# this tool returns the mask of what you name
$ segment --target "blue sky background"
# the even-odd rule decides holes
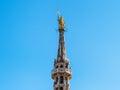
[[[73,74],[73,77],[71,81],[71,90],[120,90],[120,0],[0,0],[0,90],[53,90],[53,81],[51,78],[51,71],[53,68],[53,62],[57,55],[58,41],[58,37],[59,33],[57,31],[58,26],[57,22],[57,18],[56,11],[59,9],[61,13],[64,17],[66,22],[66,28],[67,32],[65,34],[66,47],[67,51],[67,56],[70,60]]]

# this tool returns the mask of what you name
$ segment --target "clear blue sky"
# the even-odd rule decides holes
[[[53,62],[57,55],[58,41],[58,37],[59,33],[57,31],[58,26],[57,21],[56,11],[59,9],[65,19],[66,23],[66,28],[67,32],[65,34],[66,47],[67,51],[67,56],[70,60],[73,74],[73,77],[71,81],[71,90],[120,90],[120,0],[0,0],[0,90],[53,90],[53,81],[51,78],[51,71],[53,68]]]

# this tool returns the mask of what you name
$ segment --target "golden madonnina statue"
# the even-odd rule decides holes
[[[59,24],[59,28],[61,31],[65,29],[64,28],[65,23],[63,17],[61,15],[61,18],[60,16],[58,20]]]

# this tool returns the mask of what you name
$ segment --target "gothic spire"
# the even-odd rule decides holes
[[[60,16],[59,18],[58,16],[59,29],[59,41],[58,54],[57,59],[61,61],[67,60],[66,59],[66,52],[65,48],[64,35],[64,30],[65,32],[64,28],[65,24],[64,20],[62,16]]]
[[[65,23],[63,18],[62,16],[58,18],[59,27],[58,31],[59,29],[59,39],[58,54],[57,59],[54,60],[54,69],[52,71],[52,78],[54,81],[54,86],[53,84],[54,90],[70,90],[70,85],[69,81],[72,77],[72,73],[70,68],[69,67],[70,63],[69,62],[66,58],[66,52],[65,47],[64,36],[65,28],[64,30]]]

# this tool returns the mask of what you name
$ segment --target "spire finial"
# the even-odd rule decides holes
[[[58,19],[59,26],[59,30],[62,31],[64,31],[65,22],[63,16],[60,16]]]
[[[60,31],[64,31],[65,22],[63,16],[61,16],[59,11],[57,11],[58,18],[59,28]]]

